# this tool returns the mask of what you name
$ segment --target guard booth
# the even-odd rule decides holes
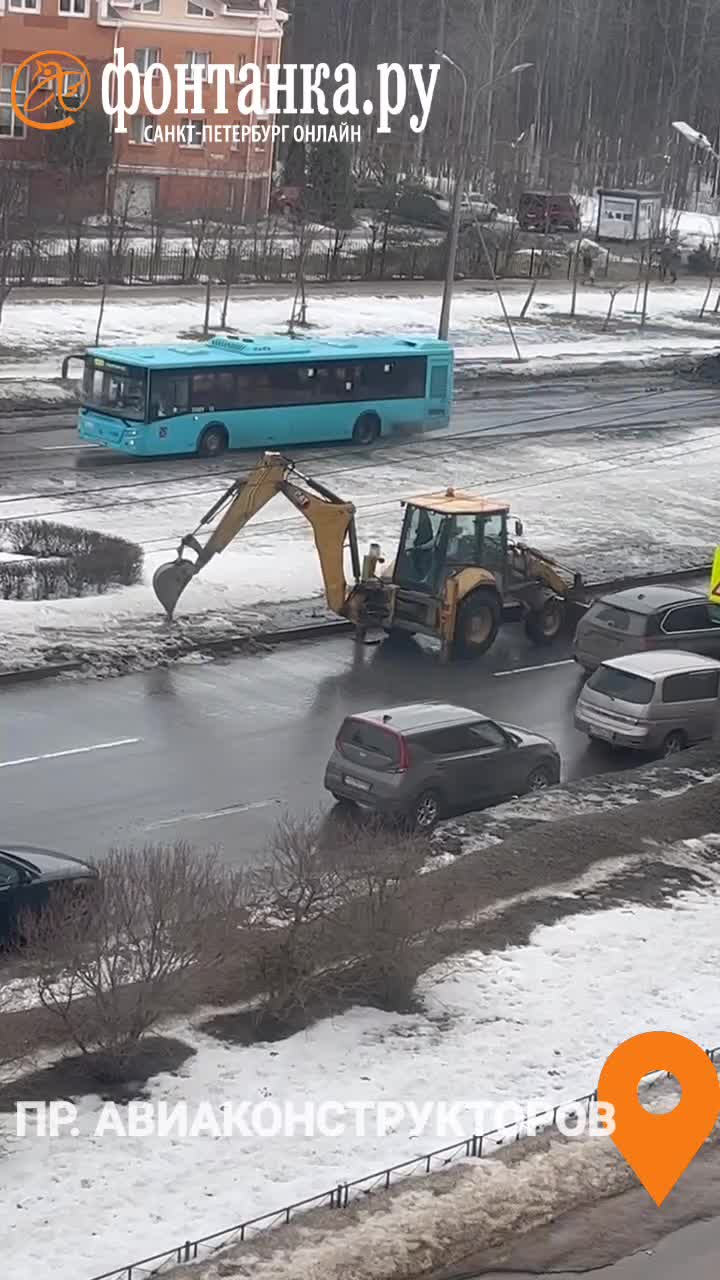
[[[598,202],[596,230],[596,239],[629,242],[646,241],[657,239],[661,230],[663,218],[664,198],[662,194],[618,189],[597,189]]]

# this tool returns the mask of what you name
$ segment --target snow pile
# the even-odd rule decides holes
[[[170,1272],[173,1277],[202,1280],[239,1280],[246,1276],[256,1280],[354,1280],[412,1280],[429,1270],[500,1245],[526,1234],[572,1210],[619,1193],[635,1185],[635,1176],[608,1139],[584,1137],[570,1140],[528,1141],[509,1158],[462,1164],[460,1168],[434,1176],[342,1215],[314,1214],[312,1220],[280,1229],[257,1245],[226,1249],[204,1265]],[[666,1079],[645,1085],[643,1101],[648,1110],[669,1110],[680,1092]]]
[[[20,403],[24,410],[61,407],[66,405],[71,408],[77,404],[77,393],[72,386],[34,378],[26,380],[0,377],[0,409],[4,406],[12,408]]]
[[[213,1232],[450,1143],[475,1131],[476,1105],[543,1098],[550,1107],[591,1091],[607,1055],[627,1037],[647,1029],[672,1029],[710,1047],[719,1040],[716,1014],[718,897],[710,891],[684,893],[671,910],[637,906],[572,917],[534,932],[531,943],[491,954],[471,953],[429,971],[419,985],[424,1010],[402,1016],[359,1007],[280,1043],[243,1048],[218,1042],[184,1024],[166,1029],[198,1051],[177,1073],[158,1077],[148,1085],[147,1097],[168,1104],[293,1104],[301,1116],[305,1105],[408,1101],[419,1107],[441,1100],[460,1104],[459,1133],[435,1132],[436,1119],[418,1134],[409,1113],[399,1121],[368,1125],[363,1135],[350,1125],[333,1134],[303,1131],[302,1125],[282,1137],[237,1134],[226,1139],[211,1133],[165,1137],[99,1136],[93,1131],[102,1107],[100,1098],[79,1099],[78,1132],[52,1139],[16,1138],[11,1117],[0,1117],[0,1138],[5,1149],[1,1177],[14,1191],[4,1233],[4,1280],[45,1273],[52,1257],[53,1280],[78,1280],[165,1250],[186,1239]],[[560,1166],[541,1184],[532,1176],[537,1211],[562,1202],[577,1181],[585,1197],[589,1188],[610,1186],[615,1175],[609,1165],[587,1169],[580,1145],[577,1165]],[[429,1186],[410,1193],[423,1215],[434,1194]],[[472,1187],[482,1187],[484,1177],[506,1177],[502,1172],[472,1174]],[[57,1252],[57,1222],[63,1222],[63,1251]],[[507,1200],[510,1183],[494,1183]]]

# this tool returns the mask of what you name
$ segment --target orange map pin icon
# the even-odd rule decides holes
[[[627,1040],[611,1054],[601,1072],[598,1087],[598,1101],[611,1104],[615,1109],[613,1142],[657,1205],[662,1204],[712,1131],[720,1113],[720,1085],[714,1064],[696,1043],[678,1034],[666,1032],[648,1032]],[[640,1102],[637,1089],[642,1079],[655,1071],[667,1071],[675,1077],[683,1092],[679,1103],[672,1112],[656,1114],[647,1111]]]

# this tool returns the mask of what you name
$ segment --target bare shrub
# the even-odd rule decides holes
[[[349,879],[350,899],[344,913],[352,923],[355,955],[340,976],[345,989],[363,1000],[383,1009],[404,1012],[413,1007],[415,986],[423,964],[417,944],[441,918],[441,902],[435,903],[436,911],[418,913],[417,889],[421,872],[432,854],[428,838],[400,829],[392,829],[377,821],[359,827],[343,853]]]
[[[254,983],[262,993],[254,1012],[258,1033],[269,1035],[303,1023],[308,1003],[314,998],[320,950],[333,912],[342,901],[345,890],[345,877],[332,855],[322,844],[322,820],[312,816],[300,819],[286,817],[278,823],[271,842],[269,862],[250,874],[249,883],[252,905],[251,951]]]
[[[102,534],[96,531],[37,520],[0,522],[0,544],[26,559],[19,561],[0,562],[0,597],[7,599],[44,599],[87,594],[103,594],[109,587],[133,585],[140,581],[144,554],[139,546],[122,538]]]
[[[286,818],[278,825],[271,846],[269,863],[251,874],[252,919],[250,949],[254,988],[262,993],[252,1012],[256,1034],[269,1038],[290,1033],[331,1010],[342,1008],[353,1000],[395,1010],[412,1008],[413,992],[421,964],[415,944],[427,931],[427,922],[416,920],[410,893],[430,855],[429,841],[378,822],[329,828],[323,817],[298,819]]]
[[[55,893],[43,914],[24,918],[21,923],[28,959],[37,973],[36,988],[40,1003],[59,1019],[69,1040],[85,1055],[93,1057],[95,1075],[103,1079],[121,1079],[126,1061],[143,1037],[170,1013],[188,1007],[201,991],[209,970],[219,966],[233,945],[241,914],[241,881],[212,857],[201,857],[183,843],[171,846],[113,849],[99,868],[100,875],[79,905],[76,894]]]

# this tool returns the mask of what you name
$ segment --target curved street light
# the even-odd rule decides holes
[[[711,153],[716,159],[720,159],[717,152],[706,135],[697,130],[690,125],[683,121],[674,121],[671,126],[689,142],[701,150]]]

